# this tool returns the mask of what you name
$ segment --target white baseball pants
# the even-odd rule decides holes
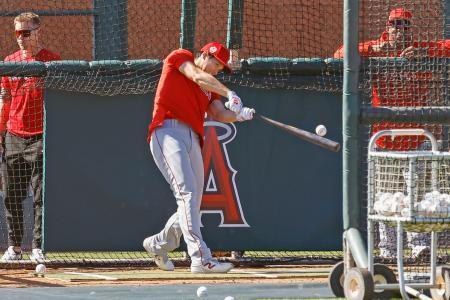
[[[177,202],[178,208],[176,213],[170,217],[163,230],[159,233],[153,236],[153,242],[161,248],[161,250],[168,252],[172,251],[179,246],[181,234],[183,235],[193,265],[198,265],[206,263],[211,257],[211,252],[203,240],[200,228],[200,208],[203,190],[204,180],[204,168],[199,138],[197,134],[189,127],[184,123],[174,119],[164,120],[163,126],[156,129],[152,134],[150,145],[150,149],[156,164],[166,180],[169,184]]]

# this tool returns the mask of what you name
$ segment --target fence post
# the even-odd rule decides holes
[[[359,153],[360,146],[359,137],[359,121],[360,109],[358,93],[360,58],[358,51],[358,31],[359,1],[349,0],[344,0],[344,18],[343,39],[344,43],[343,90],[342,118],[343,138],[343,219],[344,231],[354,233],[347,237],[348,249],[351,249],[351,254],[355,259],[359,267],[366,267],[367,261],[365,246],[360,231],[361,221],[363,214],[362,210],[363,206],[359,191],[362,185],[359,167],[360,154]]]
[[[94,13],[93,44],[93,60],[110,60],[115,59],[120,60],[124,60],[128,59],[128,17],[127,4],[128,0],[93,0]]]
[[[181,21],[180,43],[180,47],[189,51],[194,52],[195,48],[195,28],[196,20],[197,0],[182,0]]]

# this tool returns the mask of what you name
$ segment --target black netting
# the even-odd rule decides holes
[[[163,60],[170,51],[182,47],[197,53],[202,45],[213,40],[226,44],[231,51],[232,74],[220,74],[219,79],[227,84],[260,88],[309,89],[319,91],[340,91],[342,82],[341,59],[333,59],[333,53],[342,43],[342,1],[293,1],[295,0],[268,1],[199,1],[159,0],[155,1],[133,0],[23,0],[2,0],[0,4],[0,24],[4,29],[0,35],[0,57],[6,61],[0,63],[0,74],[4,79],[2,85],[9,93],[5,98],[43,92],[44,88],[109,96],[153,93],[159,80]],[[0,219],[5,220],[7,214],[17,243],[22,243],[23,260],[16,264],[8,260],[11,267],[37,261],[30,256],[32,248],[40,248],[41,240],[33,240],[35,223],[33,195],[41,193],[29,182],[35,180],[42,184],[42,157],[20,157],[20,161],[15,161],[16,153],[6,153],[4,163],[9,165],[4,187],[7,207],[0,211]],[[46,253],[46,264],[51,265],[147,265],[151,261],[145,252],[114,252],[107,249],[103,252],[82,252]],[[220,257],[227,257],[250,263],[276,264],[309,261],[319,262],[340,259],[340,251],[259,251],[248,250],[233,256],[231,252],[215,253]],[[25,113],[30,123],[20,137],[35,137],[32,153],[41,154],[44,129],[42,97],[37,96],[37,105]],[[18,50],[18,41],[33,43],[34,50],[46,49],[35,61]],[[25,143],[8,134],[5,138],[7,151],[19,150]],[[0,249],[6,250],[8,225],[0,221]],[[31,14],[19,20],[25,27],[15,28],[14,18],[25,12],[32,12],[40,16],[38,23]],[[173,256],[180,262],[187,261],[180,252]],[[41,172],[34,172],[34,164],[39,164]],[[20,111],[19,107],[12,107],[12,111]]]
[[[369,138],[377,131],[391,129],[428,129],[437,141],[438,149],[448,154],[449,148],[449,123],[448,112],[450,96],[448,92],[449,82],[448,68],[450,53],[449,27],[446,13],[448,1],[433,0],[423,1],[385,1],[370,0],[362,2],[360,17],[360,39],[359,50],[362,61],[359,86],[361,91],[362,119],[361,134],[363,142],[361,146],[362,157],[361,172],[365,184],[361,192],[366,200],[369,196],[369,207],[372,214],[380,216],[384,221],[375,226],[375,255],[393,263],[396,257],[395,222],[386,222],[402,216],[401,212],[392,213],[396,209],[404,209],[408,207],[402,199],[408,200],[411,193],[417,196],[414,201],[414,215],[419,218],[429,218],[430,223],[439,218],[442,225],[405,226],[408,232],[404,235],[404,252],[405,270],[409,280],[428,278],[431,242],[429,233],[416,233],[433,228],[438,230],[438,263],[448,263],[449,251],[448,229],[445,224],[448,218],[448,204],[445,200],[448,194],[448,162],[437,163],[445,154],[436,153],[430,160],[435,162],[426,164],[426,159],[419,158],[418,167],[412,175],[408,173],[410,167],[408,163],[414,156],[413,152],[429,154],[432,150],[429,139],[415,134],[405,134],[393,137],[387,136],[379,138],[375,144],[378,151],[388,153],[409,153],[409,159],[397,157],[380,158],[383,162],[367,155]],[[368,172],[368,159],[376,165],[373,173]],[[408,190],[410,176],[415,190]],[[442,173],[442,178],[434,178],[435,170],[438,175]],[[366,192],[372,187],[378,194]],[[366,185],[369,180],[373,185]],[[433,201],[433,206],[426,206]],[[363,214],[367,213],[366,205]],[[409,214],[404,210],[403,215]]]
[[[145,93],[155,90],[161,69],[161,62],[171,50],[181,47],[197,52],[207,42],[215,40],[227,45],[232,50],[233,74],[220,76],[222,80],[245,86],[272,88],[330,90],[340,90],[341,76],[332,57],[335,50],[342,42],[342,3],[338,1],[229,1],[208,2],[204,1],[145,1],[131,0],[61,1],[49,0],[41,1],[31,0],[19,2],[7,0],[0,3],[0,23],[3,27],[12,29],[3,32],[0,56],[5,56],[15,51],[17,47],[12,28],[13,19],[19,12],[32,11],[41,16],[42,24],[39,37],[43,46],[60,54],[63,59],[71,62],[39,67],[39,76],[45,76],[45,83],[53,88],[107,95]]]

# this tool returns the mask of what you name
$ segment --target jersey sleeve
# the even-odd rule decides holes
[[[3,76],[2,78],[1,76],[0,87],[4,89],[9,89],[11,88],[10,81],[8,76]],[[9,57],[7,57],[3,60],[6,62],[10,61]]]
[[[358,46],[358,50],[360,55],[363,56],[370,56],[372,47],[371,49],[372,43],[370,42],[366,43],[360,43]],[[334,51],[333,58],[343,58],[344,56],[344,49],[342,44],[335,52]]]
[[[443,41],[439,41],[433,46],[435,47],[429,47],[428,54],[433,57],[450,57],[450,40],[441,40]]]
[[[177,69],[184,63],[188,61],[194,62],[194,58],[192,53],[188,51],[183,49],[172,51],[166,58],[167,63]]]
[[[369,43],[360,43],[358,46],[359,49],[358,50],[361,56],[368,57],[372,55],[373,51],[372,52],[372,47],[373,43],[371,42],[367,42]]]

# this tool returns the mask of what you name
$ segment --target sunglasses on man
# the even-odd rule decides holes
[[[388,25],[396,28],[397,29],[408,29],[411,27],[411,23],[409,20],[403,19],[397,19],[389,21],[388,20]]]
[[[29,30],[16,30],[15,33],[16,38],[19,38],[20,36],[25,37],[30,37],[32,32],[33,31],[38,29],[40,27]]]

